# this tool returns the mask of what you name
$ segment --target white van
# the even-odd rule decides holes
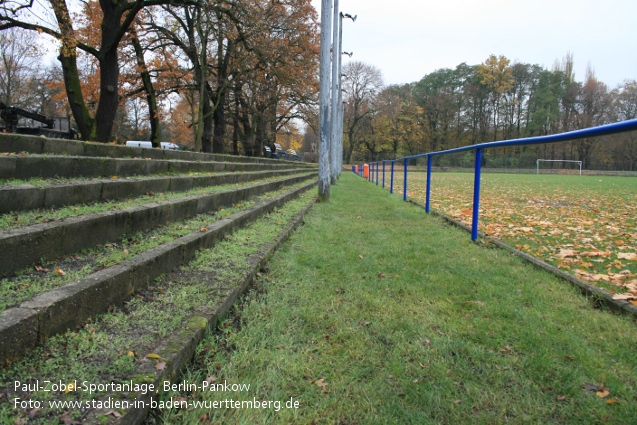
[[[148,141],[127,141],[125,146],[133,147],[152,148],[152,142]],[[173,143],[165,142],[161,142],[161,149],[179,150],[179,146]]]

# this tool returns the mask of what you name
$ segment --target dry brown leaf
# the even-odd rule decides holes
[[[637,261],[637,253],[623,253],[621,252],[617,254],[618,259],[622,259],[626,260]]]
[[[635,295],[631,293],[624,293],[620,294],[617,294],[613,295],[613,299],[616,300],[628,300],[637,299],[637,295]]]
[[[55,271],[56,274],[62,276],[64,276],[66,273],[61,269],[60,268],[56,268]]]
[[[607,388],[602,388],[602,389],[597,391],[596,394],[598,397],[603,398],[607,397],[610,393],[609,389]]]
[[[113,416],[118,419],[122,417],[122,415],[118,412],[115,410],[111,410],[105,413],[104,412],[104,416],[112,415]]]
[[[606,400],[606,403],[610,405],[611,404],[619,403],[618,402],[618,400],[614,398],[611,398]]]
[[[151,359],[159,359],[161,358],[158,354],[152,353],[150,353],[146,355],[146,358]]]
[[[559,253],[555,255],[559,258],[573,257],[578,255],[578,252],[573,250],[567,249],[561,249]]]
[[[322,378],[314,382],[314,384],[320,387],[323,393],[324,393],[328,392],[326,388],[329,384],[325,382],[324,378]]]
[[[164,370],[166,366],[166,362],[164,361],[157,361],[155,365],[156,370]]]

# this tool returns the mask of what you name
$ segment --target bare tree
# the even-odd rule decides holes
[[[344,144],[344,162],[348,164],[351,160],[352,153],[360,144],[360,133],[364,130],[363,121],[370,118],[374,111],[373,105],[373,101],[383,88],[383,79],[381,71],[375,66],[358,61],[354,61],[347,64],[343,67],[343,72],[346,76],[343,84],[344,90],[344,130],[347,134],[347,144]]]
[[[8,106],[15,106],[28,108],[32,107],[29,88],[33,80],[36,80],[37,66],[41,52],[38,49],[35,35],[26,31],[16,28],[12,28],[5,31],[0,31],[0,101]]]

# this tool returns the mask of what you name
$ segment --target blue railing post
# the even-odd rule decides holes
[[[430,211],[430,206],[431,184],[432,162],[432,156],[428,154],[427,159],[427,172],[426,193],[426,207],[425,209],[428,214]]]
[[[367,180],[371,182],[372,181],[373,169],[373,163],[370,162],[368,167],[369,167],[368,171],[368,175]]]
[[[403,200],[406,201],[407,199],[407,186],[408,166],[408,159],[405,159],[404,162],[404,191]]]
[[[383,159],[382,164],[382,188],[385,188],[385,162]]]
[[[395,161],[392,161],[391,164],[391,169],[390,186],[390,194],[393,194],[393,190],[394,172],[394,167]]]
[[[376,169],[376,184],[378,187],[379,183],[379,174],[380,162],[377,162]]]
[[[474,187],[473,211],[472,222],[472,241],[476,241],[478,237],[479,219],[480,186],[481,175],[482,155],[482,148],[476,149],[475,160]]]

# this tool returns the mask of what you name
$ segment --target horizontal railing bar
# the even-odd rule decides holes
[[[479,148],[484,149],[511,146],[554,143],[558,142],[610,135],[624,132],[637,130],[637,119],[625,121],[584,129],[551,135],[544,136],[540,136],[483,143],[445,150],[414,155],[397,158],[396,160],[412,159],[421,157],[441,155],[474,150]]]

